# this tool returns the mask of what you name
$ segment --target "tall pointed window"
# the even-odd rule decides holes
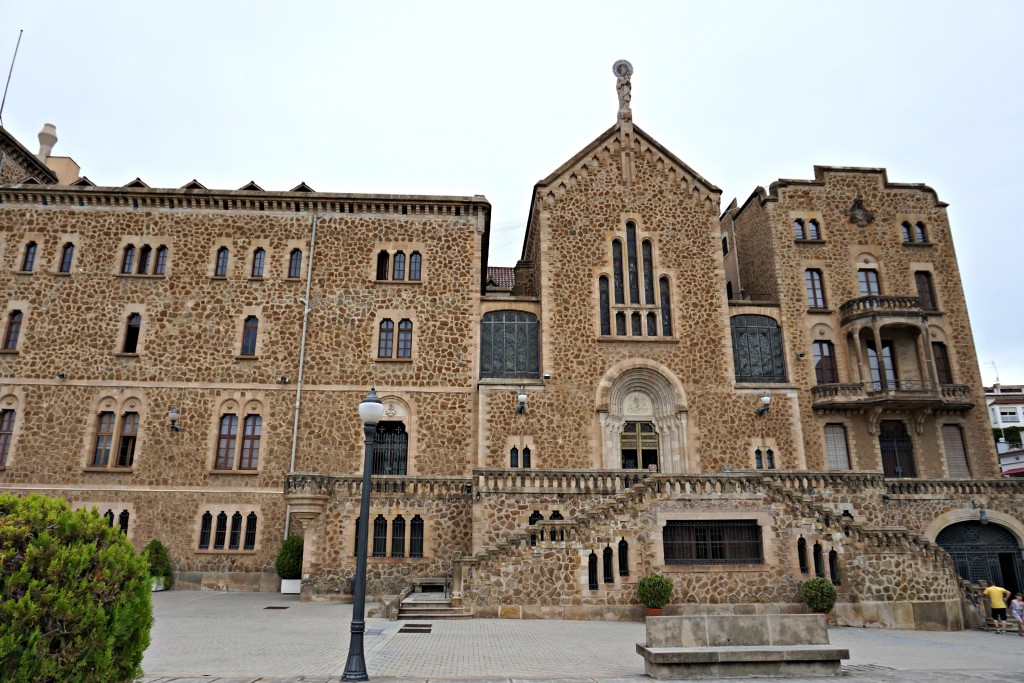
[[[601,335],[607,336],[611,334],[609,290],[609,285],[607,276],[602,275],[599,279],[599,295],[600,317],[600,325]]]
[[[411,281],[421,281],[422,257],[418,251],[415,251],[410,254],[409,261],[409,275],[408,279]]]
[[[257,516],[255,512],[250,512],[246,518],[246,523],[244,540],[243,545],[243,550],[253,550],[255,547],[256,534],[257,528]]]
[[[13,351],[17,350],[18,343],[23,320],[23,313],[19,310],[14,310],[8,315],[3,342],[3,350],[8,351]]]
[[[142,318],[140,314],[133,314],[129,316],[125,332],[124,343],[122,348],[122,352],[132,354],[137,353],[137,349],[141,330]]]
[[[603,582],[607,584],[614,583],[614,554],[610,546],[606,546],[602,551],[603,569]]]
[[[799,571],[803,574],[809,573],[809,566],[807,554],[807,545],[806,540],[802,537],[800,537],[797,542],[797,550]]]
[[[266,254],[265,250],[262,248],[257,248],[253,253],[253,259],[252,264],[251,277],[256,278],[260,278],[264,277],[265,262]]]
[[[30,242],[25,245],[21,267],[21,272],[30,272],[33,270],[37,251],[37,246],[36,242]]]
[[[399,324],[398,329],[397,358],[411,358],[412,354],[413,324],[411,320],[407,319],[402,319]]]
[[[168,256],[168,248],[165,246],[159,246],[156,251],[156,256],[153,273],[155,275],[165,275]]]
[[[16,411],[12,409],[5,409],[0,412],[0,467],[5,466],[10,452],[13,439],[14,428],[16,417]]]
[[[418,514],[413,517],[410,526],[410,549],[409,554],[410,558],[420,558],[424,556],[424,543],[425,531],[423,519]]]
[[[378,340],[378,357],[383,358],[391,358],[393,354],[394,328],[393,320],[385,319],[380,322]]]
[[[669,280],[667,277],[662,277],[659,282],[660,288],[662,335],[666,337],[672,336],[671,306]]]
[[[70,273],[74,255],[74,244],[68,243],[63,246],[61,254],[61,258],[59,266],[59,273]]]
[[[226,247],[220,247],[217,252],[214,273],[214,277],[226,277],[228,272],[229,254],[229,249]]]
[[[901,225],[901,229],[902,241],[905,243],[909,243],[914,241],[914,238],[911,224],[905,221]]]
[[[629,545],[623,536],[618,543],[618,555],[619,577],[627,577],[630,575],[629,570]]]
[[[201,520],[199,546],[198,546],[200,550],[206,550],[210,548],[213,516],[208,510],[202,516]]]
[[[588,557],[588,589],[593,591],[598,590],[599,586],[598,579],[598,559],[596,554],[592,551]]]
[[[139,257],[137,274],[142,275],[148,275],[150,269],[152,254],[152,250],[150,246],[144,244],[139,251]]]
[[[376,277],[377,280],[387,280],[389,275],[389,253],[385,250],[381,250],[378,254],[377,258]]]
[[[387,521],[383,514],[378,514],[373,522],[372,541],[372,557],[386,557],[387,528]]]
[[[612,241],[613,273],[614,288],[615,292],[614,297],[615,304],[625,304],[623,283],[622,242],[617,239]]]
[[[405,557],[405,536],[406,526],[404,517],[401,515],[397,515],[392,522],[392,530],[391,557]]]
[[[644,240],[642,245],[644,280],[644,303],[647,305],[655,305],[654,282],[653,267],[652,244],[650,240]]]
[[[245,356],[256,356],[259,320],[256,316],[249,316],[245,318],[243,329],[243,335],[240,355]]]
[[[807,239],[812,240],[820,240],[821,238],[820,226],[817,220],[812,219],[807,222]]]
[[[403,251],[399,251],[394,254],[393,259],[392,280],[405,280],[405,255]]]
[[[133,271],[136,252],[134,245],[128,245],[123,249],[121,268],[121,274],[131,274]]]
[[[636,224],[630,221],[626,223],[627,243],[628,275],[629,280],[630,304],[636,304],[640,303],[639,289],[639,274],[638,270]]]
[[[794,239],[799,240],[803,240],[807,239],[807,235],[806,231],[805,222],[801,219],[796,219],[793,225]]]
[[[291,251],[289,257],[289,262],[287,276],[290,279],[298,279],[301,273],[302,257],[302,251],[297,248]]]
[[[226,512],[222,511],[216,516],[216,527],[214,537],[214,549],[219,550],[223,550],[225,546],[227,531],[227,516]]]
[[[914,227],[915,229],[915,237],[917,242],[924,243],[928,242],[927,235],[925,225],[923,222],[917,222]]]

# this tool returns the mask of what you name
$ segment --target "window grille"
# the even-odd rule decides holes
[[[118,517],[118,524],[119,528],[122,533],[126,534],[128,533],[129,519],[130,516],[128,510],[122,510]]]
[[[409,556],[412,558],[420,558],[424,556],[424,522],[420,515],[416,515],[411,521],[410,530],[410,551]]]
[[[917,476],[913,453],[913,445],[905,424],[898,420],[882,420],[879,429],[879,445],[882,456],[884,476],[892,478],[912,478]]]
[[[602,554],[603,558],[603,581],[607,584],[614,583],[613,552],[610,546],[606,546]]]
[[[738,315],[731,318],[731,326],[736,382],[761,383],[786,382],[781,330],[777,321],[770,317],[757,315]]]
[[[813,554],[814,572],[817,577],[824,578],[825,574],[823,555],[821,544],[816,542],[813,547]]]
[[[115,518],[113,511],[108,509],[103,516],[107,523],[108,527],[113,527],[114,522]]]
[[[256,537],[257,525],[257,516],[255,512],[251,512],[247,515],[243,550],[254,550]]]
[[[229,550],[238,550],[241,542],[242,521],[242,517],[241,513],[236,511],[232,516],[231,519],[230,533],[228,546]]]
[[[618,553],[619,575],[621,577],[629,577],[629,545],[623,536],[618,543]]]
[[[670,519],[663,528],[663,541],[665,561],[667,565],[763,564],[762,538],[761,529],[755,520],[688,521]]]
[[[214,540],[214,549],[223,550],[225,545],[227,529],[227,516],[225,512],[221,511],[217,516],[217,519]]]
[[[838,553],[835,549],[831,549],[828,555],[830,580],[835,585],[841,585],[841,578]]]
[[[204,550],[209,549],[211,540],[212,520],[212,514],[208,511],[202,515],[201,524],[199,545],[199,549]]]
[[[599,586],[598,581],[598,559],[596,554],[592,551],[588,558],[588,588],[593,591],[598,590]]]
[[[373,525],[373,538],[372,557],[386,557],[387,522],[383,515],[379,514],[375,519]]]
[[[397,421],[386,421],[378,424],[372,459],[372,468],[371,473],[375,475],[406,475],[408,462],[408,436],[404,423]]]
[[[480,377],[485,378],[537,378],[540,373],[540,336],[539,322],[534,314],[521,311],[504,310],[486,313],[481,320],[481,348]]]
[[[800,537],[797,542],[797,548],[799,571],[803,574],[809,573],[808,559],[807,554],[807,547],[806,540],[802,537]]]
[[[397,515],[392,522],[392,546],[391,557],[404,557],[405,553],[405,531],[406,525],[403,515]]]

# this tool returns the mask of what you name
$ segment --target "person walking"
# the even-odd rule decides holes
[[[1004,633],[1007,627],[1006,618],[1006,601],[1011,595],[1009,591],[992,583],[982,591],[983,595],[989,598],[994,626],[995,633]]]
[[[1017,623],[1018,635],[1024,637],[1024,598],[1022,598],[1022,594],[1018,591],[1010,604],[1010,613]]]

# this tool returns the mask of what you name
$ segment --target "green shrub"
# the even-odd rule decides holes
[[[815,577],[801,584],[800,591],[806,605],[811,611],[825,613],[831,611],[837,599],[837,590],[830,580],[821,577]]]
[[[660,609],[670,601],[674,586],[670,580],[661,574],[651,574],[642,577],[638,584],[637,592],[640,602],[648,608],[655,609]]]
[[[174,580],[173,569],[167,549],[159,539],[153,539],[147,544],[142,553],[142,557],[147,561],[149,568],[149,572],[152,577],[164,577],[164,588],[172,589]]]
[[[281,543],[275,563],[275,570],[279,578],[287,580],[301,578],[303,546],[303,538],[297,535],[291,535]]]
[[[99,683],[130,680],[140,676],[142,656],[149,643],[152,621],[148,567],[119,528],[112,527],[94,510],[72,511],[66,501],[31,495],[22,498],[0,493],[0,680],[19,683],[68,681]]]

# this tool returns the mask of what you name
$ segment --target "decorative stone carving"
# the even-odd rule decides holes
[[[633,66],[626,60],[617,60],[613,66],[613,72],[617,79],[616,87],[619,103],[619,116],[621,120],[625,114],[631,120],[631,111],[630,107],[631,97],[631,76],[633,72]]]
[[[874,221],[874,214],[868,211],[864,206],[861,198],[857,197],[854,201],[850,209],[849,216],[849,222],[854,224],[862,228],[866,227]]]
[[[641,392],[632,392],[626,396],[623,406],[625,414],[633,416],[648,416],[653,414],[653,408],[650,398]]]

